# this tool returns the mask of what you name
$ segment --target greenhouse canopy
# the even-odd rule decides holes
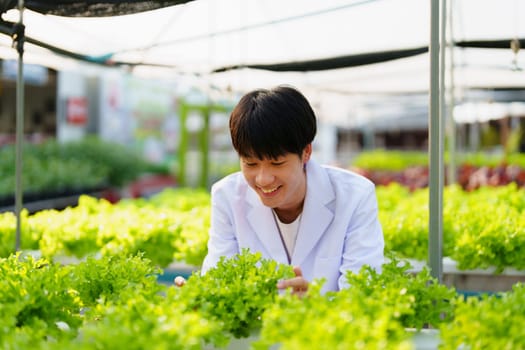
[[[428,92],[428,57],[430,9],[428,1],[414,0],[279,0],[117,1],[26,1],[24,15],[27,40],[25,62],[41,64],[58,69],[78,69],[81,62],[124,68],[143,76],[176,78],[181,75],[190,75],[205,79],[210,85],[240,91],[257,87],[288,83],[316,93],[327,92],[347,95]],[[522,69],[525,65],[525,54],[511,48],[511,41],[520,48],[525,47],[525,4],[518,0],[457,0],[452,2],[451,25],[455,45],[454,58],[455,75],[454,84],[460,89],[515,88],[524,86]],[[8,32],[7,23],[16,23],[18,19],[17,1],[0,1],[3,12],[3,33]],[[17,58],[11,47],[11,37],[0,36],[0,58]]]

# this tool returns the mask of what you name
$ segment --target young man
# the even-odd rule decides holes
[[[365,263],[379,270],[383,262],[384,241],[381,227],[377,217],[378,210],[374,184],[364,177],[340,168],[319,165],[312,158],[312,143],[316,134],[316,117],[307,99],[293,87],[280,86],[270,90],[255,90],[243,96],[232,112],[230,119],[230,129],[233,146],[239,155],[241,171],[227,176],[213,185],[211,223],[208,253],[201,268],[203,273],[217,263],[221,256],[231,257],[247,247],[253,252],[260,251],[264,257],[294,266],[296,277],[279,282],[278,289],[291,288],[293,293],[300,295],[307,290],[309,281],[318,278],[325,278],[323,291],[338,290],[346,286],[345,270],[358,271]]]

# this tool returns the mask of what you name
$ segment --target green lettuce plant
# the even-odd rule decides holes
[[[273,260],[263,259],[260,253],[251,253],[246,248],[242,252],[230,258],[223,257],[214,268],[210,269],[203,275],[195,271],[189,278],[185,286],[179,289],[180,303],[184,304],[186,310],[197,310],[202,312],[210,319],[219,321],[222,325],[224,331],[238,338],[247,337],[254,331],[259,329],[262,323],[261,317],[265,309],[273,304],[278,294],[277,285],[278,280],[294,277],[293,268],[288,265],[279,264]]]

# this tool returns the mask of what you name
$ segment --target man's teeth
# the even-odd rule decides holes
[[[264,193],[271,193],[277,190],[278,187],[274,187],[276,188],[269,189],[265,189],[261,188],[261,191]]]

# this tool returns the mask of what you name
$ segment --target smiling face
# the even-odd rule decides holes
[[[240,158],[242,172],[247,182],[255,191],[264,205],[273,209],[281,221],[287,223],[292,222],[302,211],[306,190],[306,174],[303,166],[310,158],[312,150],[312,145],[317,129],[315,113],[304,95],[293,87],[282,86],[271,89],[258,89],[245,94],[239,101],[232,111],[229,122],[230,132],[233,146]]]
[[[275,159],[269,158],[260,159],[256,157],[240,157],[241,170],[250,187],[255,190],[263,204],[276,210],[283,213],[287,213],[293,216],[297,215],[301,212],[306,192],[306,174],[304,170],[304,165],[309,159],[312,151],[311,144],[308,144],[300,156],[294,153],[288,153]]]

